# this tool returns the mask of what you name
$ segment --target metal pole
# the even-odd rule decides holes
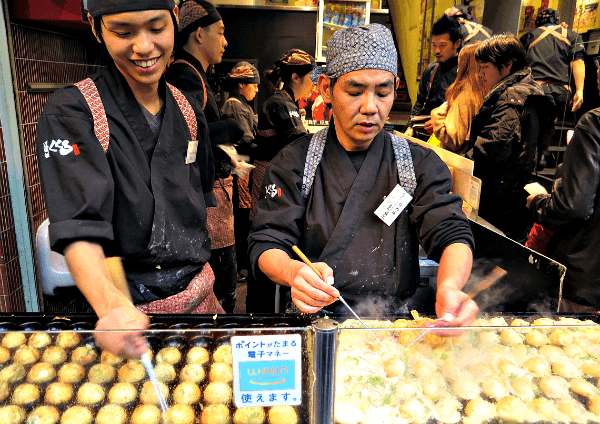
[[[335,365],[338,324],[336,321],[325,318],[321,318],[315,324],[313,373],[315,380],[313,388],[313,401],[312,418],[310,422],[313,424],[334,424]]]
[[[7,19],[6,2],[2,0],[0,14],[0,46],[6,46],[0,49],[0,120],[2,124],[3,139],[6,156],[8,178],[15,229],[18,253],[25,303],[27,312],[38,312],[39,309],[34,270],[31,240],[25,194],[25,184],[23,176],[23,170],[16,109],[15,104],[15,94],[11,69],[11,62],[7,46],[9,46]]]

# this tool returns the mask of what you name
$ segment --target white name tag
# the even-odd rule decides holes
[[[192,140],[194,141],[189,141],[188,146],[186,158],[185,164],[195,163],[196,159],[198,145],[198,141],[196,140]]]
[[[409,194],[398,184],[375,211],[375,215],[379,217],[383,222],[390,226],[410,202],[413,197]]]

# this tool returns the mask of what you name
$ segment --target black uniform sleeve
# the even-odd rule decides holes
[[[71,242],[79,240],[93,240],[105,246],[114,239],[112,223],[114,195],[114,183],[108,161],[100,143],[95,135],[91,113],[78,89],[74,87],[68,87],[55,93],[49,100],[37,123],[37,152],[41,181],[50,221],[49,232],[52,249],[60,253]]]
[[[417,98],[411,112],[411,116],[414,116],[420,113],[426,101],[427,93],[427,89],[432,70],[433,65],[429,64],[426,68],[422,75],[421,80],[418,87]],[[413,126],[409,120],[408,126]]]
[[[269,107],[265,116],[261,118],[267,119],[272,126],[276,130],[281,142],[285,145],[307,133],[307,132],[303,125],[300,117],[291,116],[290,112],[298,112],[295,110],[291,110],[284,102],[272,102]]]
[[[569,51],[569,56],[572,61],[583,60],[585,56],[584,51],[584,47],[581,35],[575,32],[570,31],[572,36],[571,45]]]
[[[587,220],[594,211],[600,180],[600,111],[596,109],[585,114],[578,123],[573,137],[565,153],[562,171],[562,177],[556,181],[551,196],[536,196],[530,206],[530,210],[536,222],[552,230],[576,220]]]
[[[446,164],[433,151],[410,142],[417,185],[409,211],[411,222],[415,227],[416,233],[421,245],[426,252],[429,258],[438,262],[445,248],[454,243],[462,243],[468,245],[474,251],[474,241],[468,220],[462,209],[462,199],[458,195],[449,193],[452,187],[452,177]]]
[[[258,259],[264,251],[274,248],[281,249],[293,257],[291,246],[298,244],[302,234],[305,210],[305,201],[301,193],[304,165],[306,158],[306,144],[310,141],[310,136],[297,141],[292,145],[282,151],[269,163],[264,177],[257,209],[257,214],[251,228],[248,240],[248,247],[251,266],[257,276],[260,272],[258,265]],[[273,191],[266,192],[265,187],[272,187]],[[295,148],[304,143],[304,148]],[[293,164],[291,170],[289,164]]]

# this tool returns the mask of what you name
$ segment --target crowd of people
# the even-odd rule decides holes
[[[225,24],[216,8],[206,0],[188,0],[175,7],[174,0],[87,0],[88,17],[94,34],[112,61],[110,65],[85,80],[55,92],[38,121],[39,165],[48,210],[51,249],[64,254],[77,287],[99,317],[96,328],[130,330],[96,335],[100,345],[116,354],[136,358],[147,348],[142,334],[151,313],[232,313],[239,270],[248,269],[247,312],[273,312],[277,286],[283,288],[285,308],[299,312],[340,311],[340,294],[353,306],[373,298],[380,313],[425,309],[414,296],[420,281],[418,254],[420,247],[439,264],[435,308],[439,326],[466,325],[474,320],[478,307],[462,289],[472,270],[474,239],[459,196],[451,193],[452,179],[446,164],[431,150],[383,130],[394,101],[398,83],[397,50],[390,30],[378,23],[337,30],[327,43],[326,65],[317,67],[314,58],[298,48],[285,52],[265,75],[274,91],[255,116],[251,105],[262,77],[252,63],[238,62],[229,72],[225,85],[229,96],[220,109],[207,76],[208,66],[220,63],[227,46]],[[529,57],[520,41],[510,34],[493,35],[490,29],[474,22],[468,6],[453,7],[432,28],[432,46],[437,60],[425,70],[406,135],[435,134],[444,147],[472,158],[483,185],[480,215],[519,242],[534,219],[552,228],[565,221],[565,211],[552,209],[562,191],[528,200],[523,188],[536,160],[541,130],[552,116],[554,86],[550,79],[538,82],[528,63]],[[314,93],[315,84],[331,118],[328,127],[309,135],[297,101]],[[121,291],[114,285],[104,258],[121,256],[129,290]],[[48,141],[61,139],[65,148],[57,153],[43,151]],[[294,245],[305,253],[321,276],[294,254]],[[547,30],[544,41],[562,41],[561,34]],[[582,210],[596,211],[591,205],[578,203]],[[574,104],[582,98],[577,87]]]

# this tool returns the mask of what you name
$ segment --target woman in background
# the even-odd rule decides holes
[[[480,42],[464,46],[459,54],[457,76],[456,81],[446,90],[446,102],[432,111],[431,116],[435,136],[440,142],[443,148],[459,154],[464,154],[466,150],[466,143],[469,138],[471,122],[483,103],[485,92],[484,86],[479,79],[477,63],[475,59],[475,51]]]

